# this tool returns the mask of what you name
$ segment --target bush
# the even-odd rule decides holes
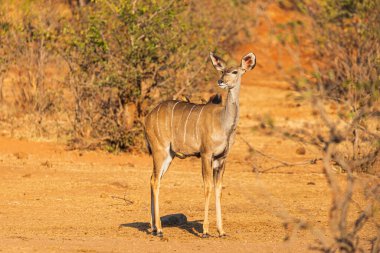
[[[62,52],[70,68],[70,83],[75,95],[75,117],[74,126],[75,139],[84,137],[96,140],[101,139],[111,149],[126,149],[136,146],[141,138],[135,138],[143,133],[140,118],[153,106],[156,99],[173,95],[177,91],[178,81],[184,81],[182,77],[187,72],[191,72],[195,63],[201,61],[206,50],[206,34],[199,34],[197,39],[191,38],[198,32],[188,23],[184,12],[187,6],[183,2],[171,1],[121,1],[98,1],[88,6],[75,16],[76,22],[71,20],[66,24],[64,32],[64,48]],[[126,107],[136,108],[125,114]],[[131,117],[130,125],[126,125],[126,118]],[[156,94],[156,88],[160,88]]]
[[[309,17],[313,27],[312,42],[313,40],[315,58],[312,71],[305,70],[306,79],[309,86],[303,86],[304,90],[311,90],[315,101],[327,99],[339,104],[337,115],[339,119],[335,122],[337,127],[336,131],[343,135],[337,148],[337,152],[344,155],[357,171],[368,171],[380,154],[380,140],[378,120],[379,114],[378,108],[380,91],[380,0],[369,0],[359,1],[349,0],[339,1],[335,0],[321,1],[308,1],[281,1],[286,8],[297,9]],[[326,138],[326,134],[321,133],[319,138]]]
[[[193,84],[206,82],[210,77],[207,71],[208,52],[221,48],[230,48],[237,43],[237,37],[246,22],[238,9],[248,1],[223,0],[219,1],[149,1],[108,0],[88,1],[58,1],[53,3],[37,0],[36,1],[16,2],[10,5],[0,4],[1,20],[0,33],[2,37],[0,42],[1,60],[0,81],[10,76],[13,68],[17,69],[22,76],[31,73],[34,77],[25,79],[19,86],[20,98],[16,99],[29,107],[28,113],[43,112],[68,113],[71,123],[71,144],[77,148],[102,146],[109,150],[127,150],[143,147],[142,128],[142,117],[162,99],[177,98],[180,94],[191,95],[207,87]],[[51,85],[58,76],[46,75],[46,67],[58,70],[65,79],[62,93],[58,93],[58,85]],[[221,16],[222,7],[230,6],[230,11]],[[63,60],[67,65],[63,67],[57,63]],[[35,79],[39,88],[35,89]],[[23,8],[18,9],[17,4]]]
[[[13,97],[11,104],[25,112],[51,113],[55,111],[55,104],[51,102],[57,99],[58,94],[51,87],[55,84],[49,83],[50,87],[47,87],[46,67],[54,56],[53,46],[57,39],[53,35],[55,27],[56,12],[48,12],[48,7],[43,9],[39,13],[30,11],[33,6],[31,2],[28,1],[23,3],[18,11],[18,18],[15,20],[5,14],[12,9],[0,5],[0,23],[0,62],[1,66],[0,75],[1,84],[7,74],[13,81],[12,89]],[[0,86],[0,92],[2,95],[2,84]],[[0,100],[3,99],[1,94]]]

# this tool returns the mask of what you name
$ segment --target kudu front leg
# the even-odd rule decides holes
[[[203,227],[203,231],[202,238],[208,238],[209,236],[209,219],[208,217],[209,205],[212,189],[212,155],[202,155],[202,173],[204,184],[205,204],[205,209]]]
[[[213,174],[215,193],[216,214],[217,225],[217,229],[220,237],[222,237],[226,236],[226,235],[223,229],[222,214],[221,207],[222,187],[222,181],[225,168],[225,159],[221,159],[219,160],[215,160],[213,163]]]

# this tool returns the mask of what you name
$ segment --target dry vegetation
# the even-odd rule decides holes
[[[242,13],[237,11],[246,3],[224,1],[223,5],[227,6],[231,9],[223,18],[218,14],[222,7],[218,1],[205,2],[191,1],[186,2],[170,1],[99,1],[91,3],[44,1],[16,1],[12,4],[1,4],[1,79],[0,91],[2,103],[12,115],[2,117],[9,120],[19,113],[23,116],[32,114],[39,119],[39,125],[53,115],[57,117],[55,121],[66,121],[59,135],[67,136],[71,145],[78,148],[92,148],[100,146],[109,150],[124,150],[139,149],[144,146],[142,142],[141,120],[149,109],[160,99],[193,94],[201,90],[192,83],[206,81],[209,77],[206,67],[208,52],[223,48],[231,48],[236,44],[239,33],[250,22],[242,22]],[[7,82],[12,88],[5,88]]]
[[[380,224],[373,218],[379,204],[379,185],[376,181],[365,184],[362,189],[367,200],[366,205],[350,225],[348,221],[348,210],[353,203],[352,198],[354,191],[355,177],[354,172],[369,172],[379,175],[380,143],[379,126],[380,106],[379,100],[380,82],[380,1],[351,1],[279,1],[283,8],[300,11],[305,14],[314,33],[311,38],[311,43],[315,51],[312,57],[316,57],[310,66],[303,66],[300,57],[300,49],[289,46],[285,46],[288,52],[295,55],[294,62],[300,75],[291,77],[296,90],[300,91],[304,98],[310,100],[315,114],[320,121],[317,128],[305,129],[293,132],[290,137],[314,145],[320,149],[322,153],[324,173],[332,193],[332,201],[329,218],[330,237],[326,237],[307,222],[286,215],[282,217],[288,222],[297,224],[298,228],[307,228],[314,232],[318,245],[311,248],[324,252],[365,252],[360,243],[360,231],[368,220],[375,223],[378,231],[372,242],[371,252],[379,252],[380,248],[379,230]],[[302,48],[302,35],[299,31],[299,27],[303,27],[305,23],[298,20],[293,20],[285,25],[291,28],[291,39],[285,40],[282,32],[278,37],[281,43],[285,44],[290,41]],[[339,184],[334,174],[337,170],[346,173],[346,185]],[[310,163],[316,162],[311,159]],[[293,164],[284,164],[288,166]]]

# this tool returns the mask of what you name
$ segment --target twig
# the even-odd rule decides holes
[[[189,76],[186,81],[186,85],[182,87],[179,91],[176,92],[173,96],[174,99],[177,99],[180,94],[189,86],[193,83],[196,77],[202,70],[205,66],[208,61],[209,56],[207,52],[207,56],[204,59],[202,63],[199,67],[190,78]]]
[[[285,167],[290,167],[302,165],[311,164],[315,164],[318,160],[322,160],[322,158],[316,158],[309,160],[298,162],[293,163],[282,160],[279,159],[264,153],[256,149],[254,149],[252,145],[246,140],[241,137],[240,137],[243,142],[248,146],[250,152],[255,152],[268,159],[281,163],[282,164],[277,166],[270,168],[260,172],[265,172],[276,168]]]
[[[127,206],[128,205],[132,205],[134,202],[130,200],[126,199],[126,193],[123,198],[116,196],[111,196],[112,199],[117,199],[124,200]]]
[[[149,18],[148,21],[151,21],[154,17],[163,12],[167,10],[173,5],[174,1],[175,0],[173,0],[169,2],[164,8],[160,9],[152,14]]]

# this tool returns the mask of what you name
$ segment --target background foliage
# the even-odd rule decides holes
[[[58,111],[64,113],[70,122],[70,126],[65,128],[63,135],[69,136],[68,142],[75,148],[88,148],[101,146],[109,150],[125,150],[142,147],[142,118],[159,100],[179,97],[180,93],[190,96],[199,91],[202,87],[193,83],[205,83],[209,77],[206,64],[208,52],[222,48],[227,49],[233,47],[237,40],[236,36],[243,30],[247,22],[238,10],[245,2],[227,0],[206,2],[190,1],[148,1],[110,0],[88,1],[66,1],[56,2],[40,0],[22,1],[9,5],[3,2],[0,5],[1,16],[0,20],[1,80],[8,78],[16,79],[17,88],[12,90],[14,100],[10,101],[15,110],[39,115],[41,121]],[[230,9],[223,17],[218,14],[224,6]]]
[[[380,1],[353,1],[349,0],[341,1],[332,0],[320,1],[305,0],[303,1],[280,1],[281,5],[285,8],[303,13],[312,28],[312,34],[308,34],[310,42],[313,47],[313,58],[310,66],[306,68],[296,60],[300,75],[293,79],[294,87],[303,93],[306,98],[310,99],[316,110],[316,115],[320,116],[324,125],[328,122],[326,116],[333,117],[321,106],[331,103],[340,108],[333,123],[326,125],[327,129],[322,128],[310,135],[315,136],[315,143],[325,149],[325,144],[332,135],[338,138],[333,141],[338,144],[333,156],[343,155],[356,171],[369,171],[380,154],[380,137],[377,133],[379,129],[376,123],[379,119],[380,63]],[[301,47],[305,38],[293,29],[291,42]],[[288,27],[302,27],[303,23],[299,21],[292,21]],[[297,48],[292,50],[293,55],[299,55]]]
[[[340,1],[329,0],[317,5],[309,5],[305,12],[312,17],[317,34],[315,38],[315,47],[321,64],[315,65],[310,82],[318,88],[317,96],[333,100],[343,106],[338,115],[340,122],[345,128],[335,127],[340,139],[336,154],[344,155],[354,170],[365,171],[370,170],[372,165],[380,154],[380,138],[377,134],[376,124],[379,116],[379,109],[378,105],[380,90],[380,1],[354,1],[350,0]]]

